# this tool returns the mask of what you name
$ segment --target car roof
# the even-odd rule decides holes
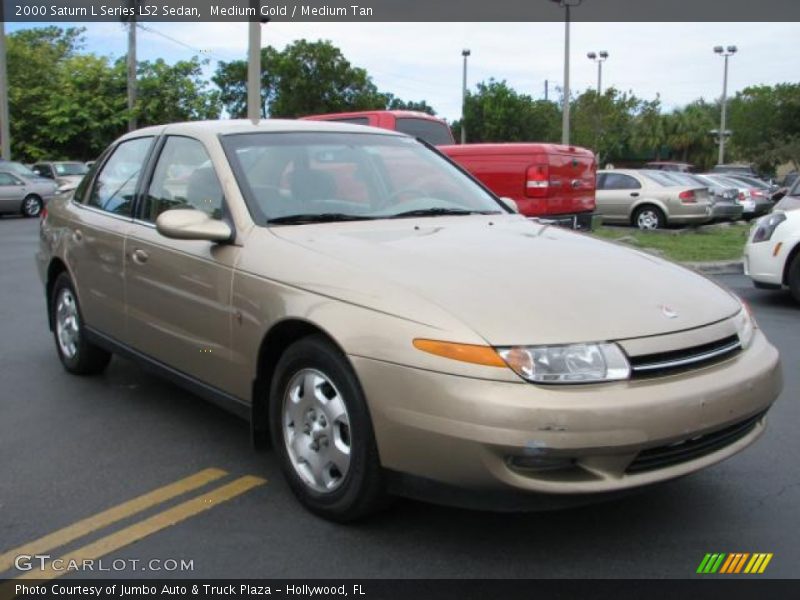
[[[364,134],[370,133],[384,135],[403,136],[403,134],[388,130],[352,124],[309,120],[265,119],[255,122],[245,119],[236,119],[232,120],[215,120],[182,122],[148,127],[131,132],[120,138],[121,140],[148,135],[179,134],[201,137],[232,134],[251,133],[330,132]]]

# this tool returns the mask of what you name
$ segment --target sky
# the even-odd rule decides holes
[[[323,23],[271,22],[262,27],[262,44],[282,48],[296,39],[327,39],[340,48],[351,64],[365,68],[381,91],[390,92],[405,100],[426,100],[440,115],[451,121],[460,117],[462,74],[462,49],[469,48],[468,87],[491,78],[507,81],[516,91],[543,99],[546,79],[550,81],[551,100],[563,82],[564,23]],[[753,85],[800,81],[800,54],[797,50],[800,23],[574,23],[571,32],[571,86],[573,93],[597,86],[597,67],[585,54],[605,50],[611,55],[603,65],[603,88],[612,86],[649,100],[659,96],[667,111],[702,97],[710,101],[722,95],[723,59],[712,52],[715,45],[736,45],[740,50],[730,61],[729,94]],[[196,55],[212,60],[205,73],[210,76],[218,60],[246,59],[247,23],[150,23],[138,31],[137,55],[140,60],[164,59],[169,63]],[[86,28],[86,51],[115,58],[126,53],[127,36],[121,24],[109,22],[72,24]],[[7,33],[34,24],[6,23]]]

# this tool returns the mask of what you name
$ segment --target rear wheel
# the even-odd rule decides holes
[[[653,230],[663,228],[666,224],[666,219],[664,213],[656,206],[647,205],[638,208],[634,213],[633,222],[640,230]]]
[[[30,194],[24,198],[21,207],[21,211],[24,216],[30,218],[37,217],[41,212],[43,205],[42,199],[38,196],[34,194]]]
[[[381,507],[385,498],[383,478],[371,421],[364,396],[354,372],[338,348],[321,336],[311,336],[300,340],[288,348],[277,365],[270,395],[270,424],[272,437],[285,476],[294,494],[312,512],[329,519],[341,522],[351,521],[368,515]]]
[[[53,329],[57,351],[62,364],[66,370],[74,374],[83,375],[98,374],[105,370],[111,358],[111,354],[105,350],[90,343],[86,338],[83,322],[76,294],[69,276],[65,273],[61,273],[54,282],[50,306]]]
[[[800,253],[797,253],[789,266],[787,281],[792,295],[796,302],[800,303]]]

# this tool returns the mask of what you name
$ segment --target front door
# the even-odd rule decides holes
[[[135,349],[199,381],[226,391],[231,390],[229,363],[231,359],[231,295],[233,268],[240,249],[234,246],[203,241],[169,239],[161,235],[154,226],[158,215],[167,210],[200,209],[212,217],[222,219],[225,199],[216,172],[202,143],[196,139],[170,135],[165,141],[127,242],[126,253],[126,282],[130,343]]]

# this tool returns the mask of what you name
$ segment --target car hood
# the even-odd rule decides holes
[[[742,309],[737,299],[710,280],[673,263],[636,250],[513,215],[406,219],[274,227],[269,231],[302,252],[284,253],[285,259],[293,262],[280,273],[285,283],[415,320],[447,313],[493,345],[555,343],[613,340],[656,335],[694,328],[727,318]]]

